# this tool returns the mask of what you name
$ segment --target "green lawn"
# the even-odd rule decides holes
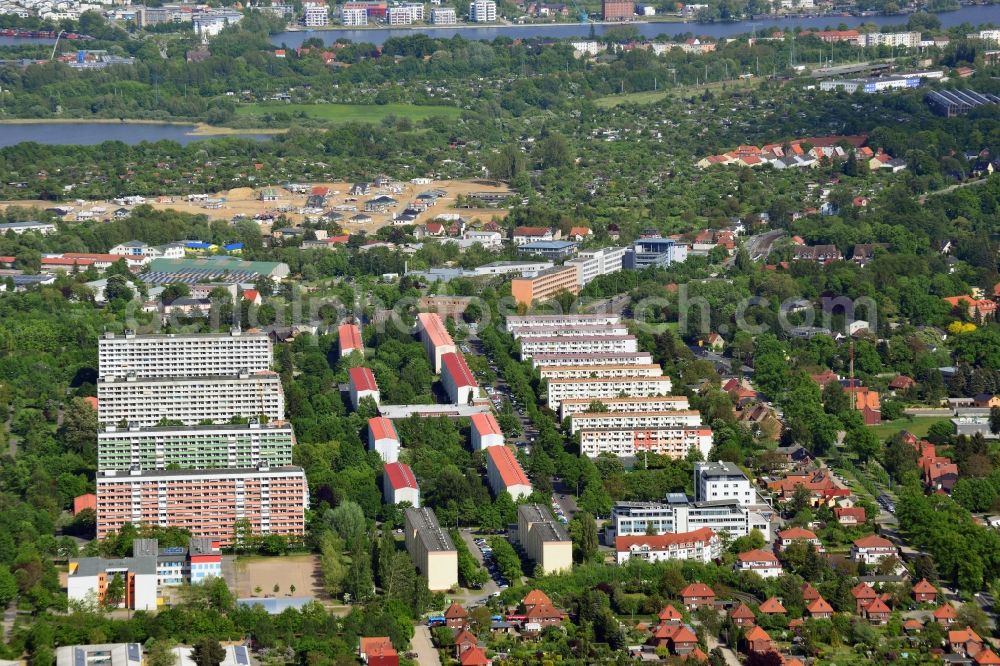
[[[911,419],[904,418],[893,421],[886,421],[877,426],[872,427],[880,439],[884,439],[892,435],[901,430],[906,430],[918,437],[925,437],[930,426],[939,421],[948,420],[944,418],[931,416],[933,417],[915,417]]]
[[[266,104],[252,104],[238,107],[236,115],[244,117],[260,117],[282,113],[293,116],[303,113],[310,117],[337,123],[358,122],[356,123],[377,122],[388,116],[404,117],[413,120],[421,120],[432,117],[457,118],[461,112],[460,108],[447,106],[423,106],[403,104],[369,105],[343,104],[301,104],[270,103]]]

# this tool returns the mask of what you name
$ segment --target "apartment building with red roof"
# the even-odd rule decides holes
[[[515,501],[532,493],[532,488],[528,478],[512,450],[506,446],[493,446],[486,449],[487,477],[494,495],[498,495],[502,492],[507,491]]]
[[[494,446],[500,446],[504,445],[504,435],[495,416],[490,412],[472,414],[471,421],[471,442],[473,451],[477,451]]]
[[[398,461],[400,446],[399,436],[391,420],[384,417],[378,416],[368,420],[368,449],[379,453],[384,463],[393,463]]]
[[[442,366],[442,355],[449,353],[455,353],[457,348],[439,315],[435,313],[417,313],[417,331],[435,373],[440,373]]]
[[[470,405],[479,398],[479,386],[463,355],[453,352],[441,355],[441,377],[442,383],[452,403],[458,405]]]
[[[703,583],[691,583],[682,590],[680,594],[684,606],[692,610],[703,607],[710,608],[714,606],[716,595],[714,591],[707,585]]]
[[[633,558],[637,558],[652,562],[667,560],[691,560],[707,563],[721,555],[721,541],[714,531],[706,527],[691,532],[681,533],[667,533],[656,535],[642,535],[616,536],[615,541],[617,563],[622,564]]]
[[[370,397],[375,401],[376,405],[380,404],[380,392],[373,373],[370,368],[364,367],[355,367],[348,370],[350,400],[353,409],[357,409],[361,400],[366,397]]]
[[[355,324],[343,324],[338,327],[338,336],[339,356],[342,358],[354,351],[358,351],[364,354],[364,348],[361,336],[361,331],[359,326]]]
[[[420,489],[414,474],[409,466],[401,462],[392,462],[383,466],[383,493],[385,503],[395,505],[408,501],[413,507],[420,507]]]

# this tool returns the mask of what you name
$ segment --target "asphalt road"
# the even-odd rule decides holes
[[[422,666],[429,665],[441,665],[440,655],[433,645],[431,638],[430,629],[424,624],[417,624],[411,644],[411,651],[416,653],[416,662]]]

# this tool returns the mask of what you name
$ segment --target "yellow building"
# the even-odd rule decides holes
[[[523,504],[518,506],[518,540],[527,555],[547,574],[569,571],[572,567],[572,543],[563,525],[555,520],[547,508],[539,504]]]
[[[432,591],[443,591],[458,585],[457,562],[457,551],[449,535],[442,530],[433,511],[427,508],[407,508],[405,512],[405,542],[407,550],[416,568],[427,578],[428,589]]]

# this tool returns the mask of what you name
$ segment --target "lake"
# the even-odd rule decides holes
[[[119,141],[132,145],[145,141],[152,142],[164,140],[174,141],[183,145],[196,141],[221,137],[191,134],[195,129],[195,125],[106,123],[81,122],[8,124],[0,124],[0,147],[12,146],[22,142],[36,142],[42,144],[94,145],[107,141]],[[259,140],[269,139],[271,135],[261,134],[239,134],[234,136]]]
[[[366,29],[338,29],[314,31],[290,31],[272,35],[272,43],[279,46],[298,47],[308,38],[319,37],[327,44],[332,44],[337,38],[345,38],[357,42],[368,42],[380,45],[391,37],[402,37],[417,32],[444,38],[460,35],[467,40],[492,40],[500,36],[519,39],[538,37],[557,38],[588,37],[592,31],[599,36],[617,26],[610,24],[562,24],[475,27],[467,25],[445,27],[419,26],[404,28]],[[637,28],[640,35],[649,39],[662,35],[671,36],[687,33],[716,38],[730,37],[751,32],[765,33],[777,29],[800,27],[816,29],[843,24],[853,28],[865,22],[880,25],[901,25],[906,23],[907,16],[841,17],[824,17],[765,19],[731,23],[681,23],[639,22],[628,24]],[[968,22],[969,24],[1000,23],[1000,5],[962,7],[958,10],[936,14],[945,28]]]

